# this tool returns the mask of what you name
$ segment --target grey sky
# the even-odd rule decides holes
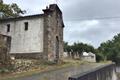
[[[64,20],[65,24],[64,36],[64,40],[69,42],[71,44],[74,42],[83,42],[88,43],[96,47],[98,47],[99,46],[101,42],[111,39],[112,39],[112,37],[118,33],[120,33],[120,27],[119,22],[120,24],[120,20],[118,17],[118,19],[100,20],[95,19],[95,18],[108,17],[113,17],[120,16],[120,0],[58,0],[58,4],[60,7],[63,13]],[[28,13],[26,14],[37,14],[42,13],[42,9],[44,9],[46,5],[51,4],[49,3],[54,3],[54,0],[4,0],[5,3],[12,3],[16,2],[21,8],[27,10]]]

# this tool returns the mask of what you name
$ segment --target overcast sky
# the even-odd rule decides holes
[[[65,25],[64,34],[64,41],[66,41],[70,43],[71,44],[74,42],[82,42],[90,44],[94,46],[94,47],[98,47],[100,44],[100,43],[108,40],[113,38],[113,36],[120,32],[120,18],[110,19],[100,19],[98,18],[111,17],[120,17],[120,0],[58,0],[57,2],[59,6],[63,13],[64,21]],[[53,3],[55,3],[55,0],[4,0],[5,3],[17,3],[20,7],[21,8],[27,11],[27,15],[36,14],[42,13],[42,9],[44,9],[46,5]]]

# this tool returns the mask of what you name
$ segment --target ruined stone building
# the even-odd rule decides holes
[[[41,14],[33,15],[21,17],[13,18],[1,19],[0,22],[0,34],[4,35],[9,36],[11,37],[10,50],[10,55],[15,56],[15,58],[32,58],[43,59],[51,61],[55,61],[61,58],[63,51],[63,31],[64,25],[62,15],[62,13],[58,6],[56,4],[52,4],[48,6],[50,7],[45,7],[47,8],[42,11],[45,13]]]

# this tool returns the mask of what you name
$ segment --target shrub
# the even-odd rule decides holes
[[[10,71],[6,68],[1,68],[0,71],[0,73],[8,73]]]

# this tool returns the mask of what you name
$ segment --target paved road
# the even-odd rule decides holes
[[[33,76],[28,76],[16,79],[17,80],[68,80],[68,76],[69,77],[73,75],[75,75],[79,73],[79,74],[90,70],[98,66],[101,66],[99,65],[85,64],[86,65],[77,66],[73,66],[69,67],[56,70],[49,71],[36,74],[32,75]]]

